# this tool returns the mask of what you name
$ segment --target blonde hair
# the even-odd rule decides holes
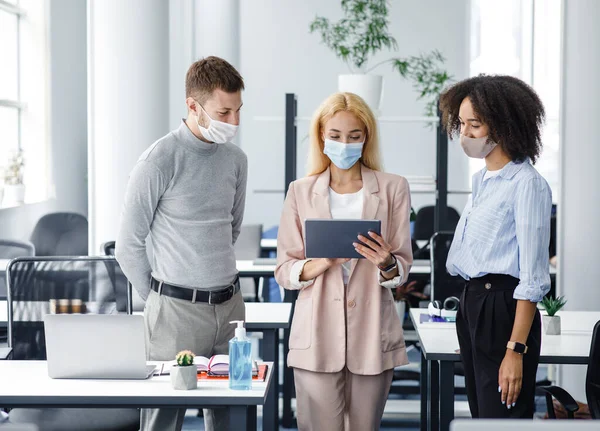
[[[309,131],[310,143],[307,170],[308,176],[321,174],[329,167],[331,162],[328,156],[324,154],[324,148],[323,129],[326,123],[338,112],[345,111],[352,113],[363,123],[366,129],[365,141],[361,158],[361,163],[372,170],[381,171],[382,166],[379,148],[379,142],[377,125],[374,114],[362,98],[353,93],[345,92],[339,92],[328,97],[314,113]]]

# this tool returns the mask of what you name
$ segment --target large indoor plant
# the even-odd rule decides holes
[[[12,154],[7,165],[4,170],[4,189],[3,204],[4,206],[21,204],[24,202],[25,188],[23,181],[24,160],[22,150],[18,150]]]
[[[441,53],[437,51],[403,58],[391,58],[372,66],[369,65],[369,58],[383,48],[396,50],[398,46],[397,41],[388,31],[388,0],[340,0],[344,16],[340,21],[333,23],[324,17],[318,16],[310,23],[310,31],[320,33],[323,43],[331,49],[337,57],[345,61],[352,73],[338,76],[338,90],[352,92],[361,96],[375,111],[379,110],[383,86],[383,76],[369,73],[382,64],[389,63],[404,78],[411,80],[414,88],[419,94],[418,98],[426,100],[425,116],[436,116],[437,101],[444,86],[451,78],[442,66],[445,60]]]

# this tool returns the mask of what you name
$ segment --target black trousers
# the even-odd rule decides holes
[[[523,378],[521,392],[515,406],[509,409],[501,403],[501,395],[498,391],[498,383],[499,370],[506,351],[506,345],[511,336],[515,317],[517,300],[513,299],[514,290],[520,281],[512,276],[491,274],[468,281],[462,294],[456,321],[456,325],[461,357],[464,366],[467,395],[471,413],[474,418],[532,418],[534,413],[534,404],[536,376],[539,361],[541,342],[541,325],[539,311],[535,315],[527,342],[528,351],[523,357]]]

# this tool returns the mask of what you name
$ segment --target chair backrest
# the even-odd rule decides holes
[[[249,224],[247,225],[242,225],[240,233],[235,244],[235,251],[236,259],[241,260],[252,260],[259,257],[261,252],[261,241],[263,230],[263,224]]]
[[[589,359],[586,378],[586,394],[591,416],[595,419],[600,419],[600,320],[595,325],[592,336]]]
[[[118,263],[113,256],[87,257],[26,257],[13,259],[7,266],[8,334],[8,346],[13,348],[13,359],[35,359],[42,360],[46,358],[43,316],[49,313],[66,313],[115,314],[119,313],[116,302],[117,294],[115,284],[109,273],[117,271]],[[125,311],[129,308],[125,303]]]
[[[18,257],[35,256],[35,247],[32,242],[24,241],[8,240],[0,239],[0,259],[12,259]]]
[[[115,255],[115,251],[116,245],[115,241],[109,241],[102,244],[101,247],[103,254],[109,256],[113,256]]]
[[[125,311],[129,314],[131,314],[135,311],[143,311],[146,302],[141,298],[136,290],[134,290],[131,284],[128,280],[119,266],[116,266],[109,271],[109,275],[115,287],[117,308],[120,313]],[[101,251],[107,256],[115,256],[116,242],[114,241],[109,241],[101,244]]]
[[[435,232],[434,219],[435,221],[435,206],[423,206],[417,213],[415,222],[413,238],[416,240],[425,240],[429,241]],[[448,229],[454,229],[458,223],[460,216],[455,208],[447,207],[447,213]]]
[[[431,300],[438,300],[442,301],[451,296],[459,297],[464,287],[464,280],[458,276],[453,276],[448,273],[446,269],[446,263],[451,244],[454,236],[453,232],[444,231],[435,233],[431,238],[430,258],[431,264]]]
[[[88,255],[88,223],[86,218],[80,214],[72,213],[51,213],[44,216],[38,221],[32,233],[30,240],[35,246],[37,256],[83,256]]]

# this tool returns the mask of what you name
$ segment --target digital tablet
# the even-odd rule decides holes
[[[305,222],[305,250],[306,258],[364,258],[354,249],[353,242],[361,243],[358,239],[359,234],[369,238],[368,232],[372,231],[380,235],[381,229],[381,220],[333,219],[307,219]]]

